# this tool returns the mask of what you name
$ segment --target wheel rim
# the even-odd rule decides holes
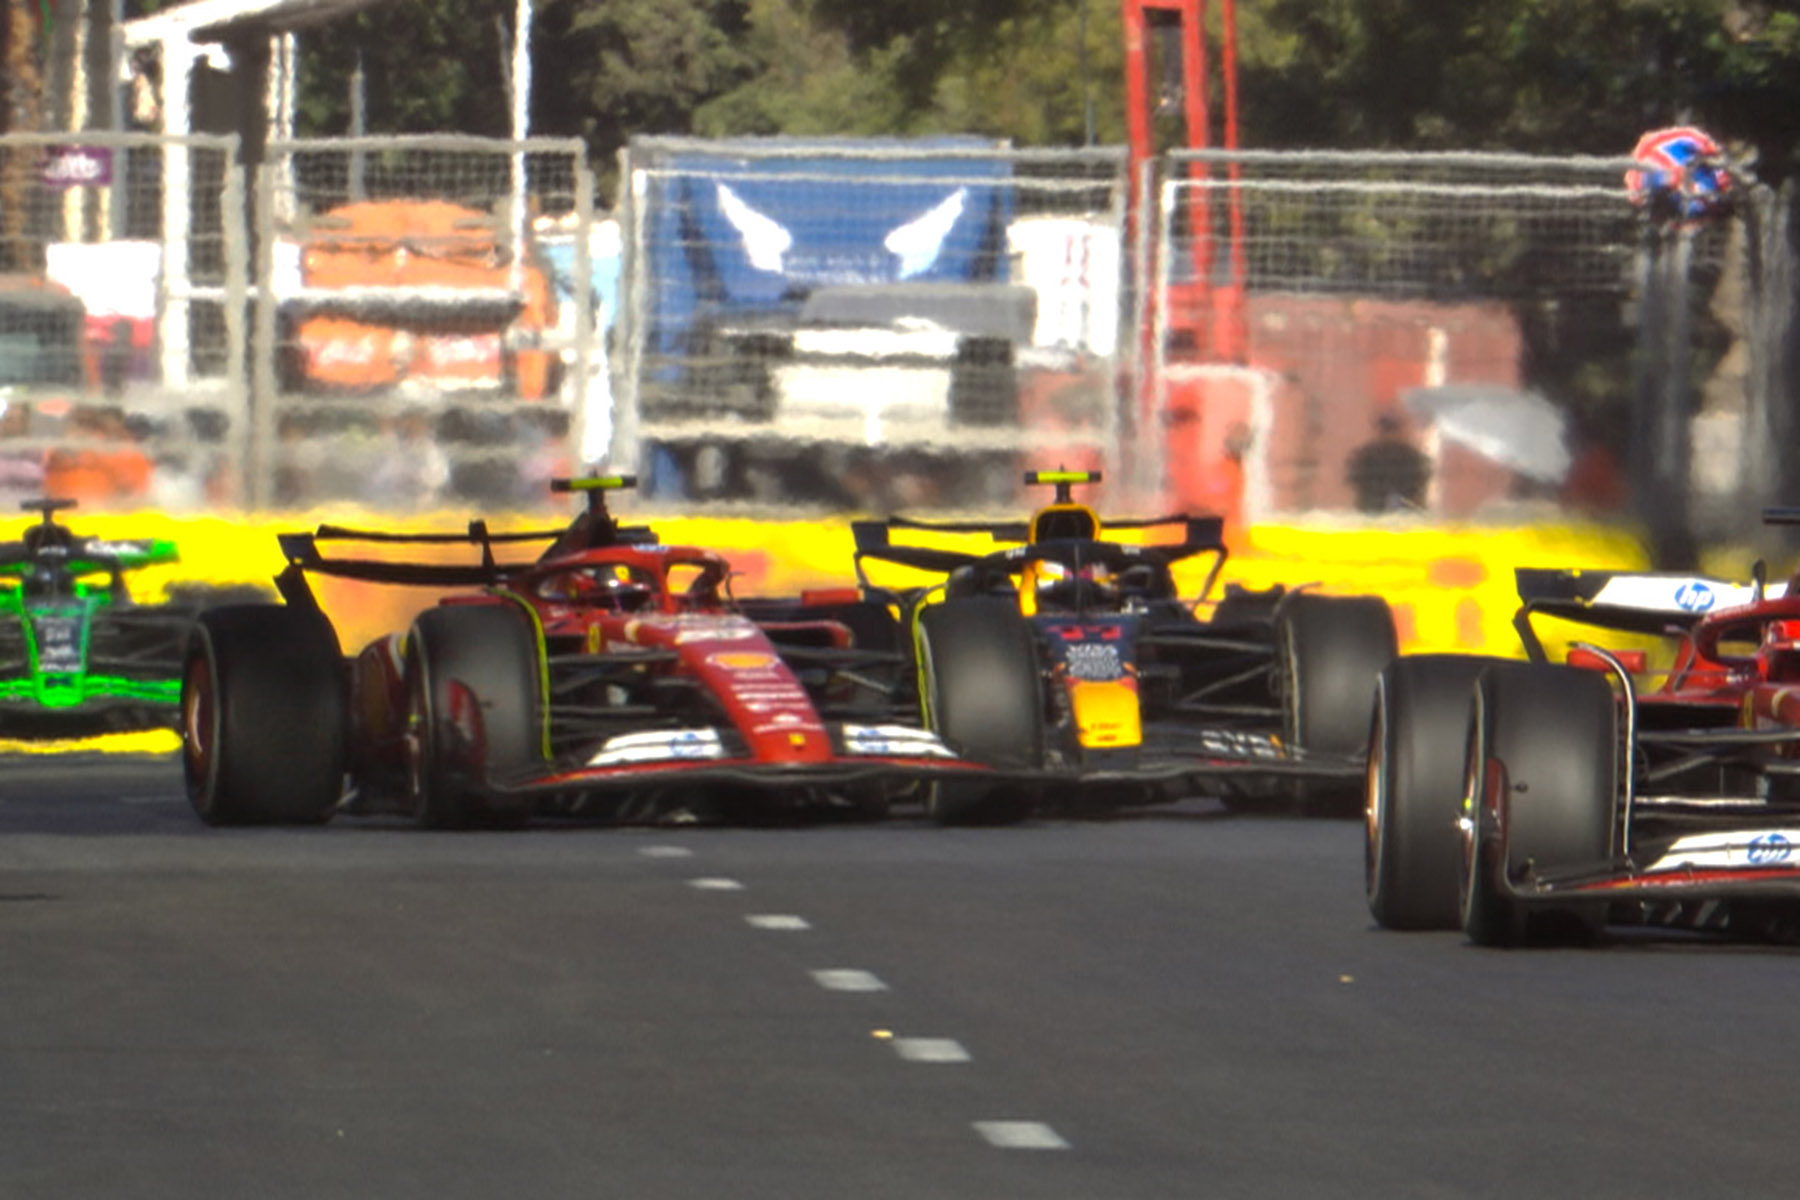
[[[1365,881],[1367,898],[1372,906],[1379,900],[1384,826],[1387,819],[1387,797],[1385,785],[1385,725],[1385,688],[1377,700],[1367,757],[1364,812],[1365,826]]]
[[[1277,701],[1281,709],[1287,748],[1290,752],[1301,747],[1302,715],[1300,711],[1300,694],[1296,683],[1298,676],[1298,654],[1291,623],[1283,622],[1279,624],[1280,636],[1281,669],[1276,672]]]
[[[426,761],[429,737],[425,698],[425,682],[422,662],[415,658],[408,663],[407,711],[402,741],[406,767],[408,792],[413,804],[415,814],[422,818],[427,815],[429,804]]]
[[[929,634],[921,623],[918,649],[921,666],[921,688],[927,727],[941,738],[942,722]],[[939,820],[942,810],[942,781],[932,780],[925,785],[924,807],[927,819],[934,821]]]
[[[183,751],[184,767],[191,797],[202,810],[211,809],[218,744],[218,706],[209,663],[203,655],[190,660],[184,674],[182,695]]]
[[[1479,901],[1476,892],[1482,885],[1480,874],[1480,829],[1486,774],[1486,747],[1481,732],[1484,715],[1480,688],[1476,693],[1465,757],[1462,808],[1458,824],[1460,847],[1460,916],[1465,929]]]

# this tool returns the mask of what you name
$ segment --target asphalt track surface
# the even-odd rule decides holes
[[[430,835],[393,823],[346,820],[319,830],[206,831],[192,820],[168,762],[0,763],[0,1197],[254,1197],[1045,1198],[1409,1196],[1790,1197],[1795,1194],[1794,951],[1634,939],[1595,949],[1481,952],[1453,936],[1374,931],[1361,900],[1360,830],[1353,822],[1227,816],[1204,800],[1113,821],[1045,821],[1007,830],[936,830],[906,816],[880,826],[779,829],[537,829],[521,834]]]

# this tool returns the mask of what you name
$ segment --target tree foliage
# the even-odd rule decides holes
[[[1474,148],[1619,154],[1646,128],[1690,119],[1758,149],[1764,174],[1790,172],[1797,142],[1791,102],[1800,92],[1800,15],[1776,0],[1261,0],[1238,0],[1242,143],[1266,147]],[[1125,135],[1119,0],[888,0],[538,0],[532,111],[538,133],[583,135],[602,159],[637,133],[771,134],[968,132],[1010,138],[1020,144],[1118,143]],[[503,0],[392,0],[305,36],[302,130],[340,133],[348,122],[350,78],[360,55],[364,67],[370,130],[506,132],[506,58],[513,5]]]

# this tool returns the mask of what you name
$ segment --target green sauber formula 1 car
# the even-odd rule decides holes
[[[25,502],[22,507],[41,516],[18,541],[0,542],[0,738],[66,738],[176,726],[178,722],[182,652],[201,605],[197,603],[135,604],[124,581],[127,571],[177,560],[176,544],[166,539],[108,539],[80,536],[55,520],[56,512],[74,506],[73,500],[45,499]]]

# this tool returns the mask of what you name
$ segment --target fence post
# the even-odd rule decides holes
[[[572,269],[572,302],[574,306],[574,348],[569,397],[572,412],[571,444],[575,447],[578,468],[585,469],[588,465],[589,407],[592,395],[591,379],[595,337],[603,335],[597,329],[592,282],[592,240],[594,229],[594,175],[583,162],[574,173],[574,198],[576,226]]]
[[[225,373],[229,394],[242,399],[236,411],[228,411],[228,428],[235,432],[244,429],[254,408],[248,372],[249,331],[246,327],[248,259],[248,209],[243,191],[245,175],[255,168],[240,165],[234,152],[227,160],[220,203],[225,271],[223,317],[225,333]],[[245,498],[245,459],[241,453],[232,456],[230,497],[241,505]]]
[[[274,411],[277,403],[277,303],[274,274],[277,190],[291,168],[287,148],[277,151],[271,148],[255,168],[254,221],[254,313],[251,337],[252,376],[245,421],[234,424],[234,440],[240,448],[239,461],[245,464],[246,487],[241,494],[248,509],[256,511],[269,507],[273,491],[275,435]]]
[[[619,306],[611,355],[617,355],[621,366],[613,372],[613,465],[644,473],[646,490],[654,486],[652,464],[642,463],[639,437],[643,346],[643,309],[650,285],[642,266],[644,255],[642,222],[643,208],[634,156],[628,146],[618,150],[619,174],[617,212],[620,230],[620,259]]]

